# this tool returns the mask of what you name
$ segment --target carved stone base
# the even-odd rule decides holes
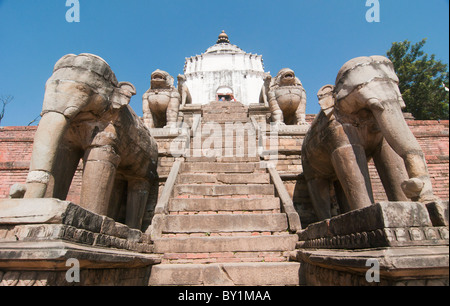
[[[415,202],[381,202],[366,208],[360,209],[320,222],[312,224],[298,234],[297,252],[293,254],[292,259],[302,263],[301,282],[307,285],[449,285],[449,228],[438,223],[432,223],[426,205]],[[375,282],[371,276],[372,268],[377,269],[379,279]],[[442,202],[440,207],[443,212],[448,206],[448,202]]]
[[[53,199],[11,199],[0,201],[0,285],[143,285],[147,285],[151,266],[160,262],[159,258],[151,253],[153,249],[150,237],[138,230],[132,229],[109,218],[95,214],[72,203]],[[80,277],[78,282],[68,282],[65,274],[72,266],[69,259],[76,259],[79,266]]]
[[[300,283],[309,286],[406,286],[449,286],[449,261],[448,246],[384,248],[369,250],[314,250],[308,249],[298,251],[297,260],[301,262]],[[379,266],[379,278],[374,277],[375,265]]]

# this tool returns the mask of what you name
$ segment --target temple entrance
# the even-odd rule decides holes
[[[224,86],[220,86],[216,92],[216,101],[236,101],[234,97],[233,91],[230,87]]]

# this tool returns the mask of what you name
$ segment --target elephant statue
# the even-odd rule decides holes
[[[181,103],[182,95],[174,86],[174,79],[166,72],[158,69],[151,74],[151,87],[143,94],[143,110],[144,122],[148,129],[165,127],[172,128],[176,127],[178,118],[178,114]],[[188,99],[187,93],[183,93],[184,103],[186,103]],[[187,90],[187,86],[183,89]]]
[[[372,56],[370,57],[358,57],[347,62],[339,71],[335,85],[325,85],[319,91],[318,96],[321,110],[314,120],[305,137],[302,147],[302,162],[304,174],[316,214],[320,220],[331,218],[331,207],[330,189],[334,183],[336,195],[342,212],[363,208],[374,203],[367,161],[372,158],[378,172],[389,201],[406,201],[410,198],[414,201],[427,202],[437,200],[433,193],[432,186],[422,149],[405,121],[402,110],[405,106],[398,85],[398,80],[392,62],[384,56]]]
[[[64,200],[67,196],[71,182],[80,160],[83,159],[83,168],[80,206],[98,214],[113,217],[117,216],[121,200],[126,193],[125,223],[132,228],[140,228],[150,190],[150,185],[157,177],[156,171],[158,155],[157,144],[144,124],[128,104],[132,96],[136,94],[135,86],[127,82],[118,82],[109,65],[100,57],[91,54],[69,55],[61,58],[56,64],[52,75],[46,84],[41,120],[35,136],[29,174],[26,183],[25,198],[45,198],[50,197]]]
[[[280,70],[276,77],[273,80],[269,73],[264,78],[264,84],[261,91],[260,98],[260,102],[270,107],[273,122],[277,124],[298,125],[306,125],[305,115],[306,107],[306,93],[300,81],[295,75],[294,71],[288,68],[285,68]]]

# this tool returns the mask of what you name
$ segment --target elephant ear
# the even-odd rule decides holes
[[[334,86],[332,85],[325,85],[319,90],[317,95],[318,97],[321,108],[325,115],[330,119],[334,112],[335,103],[334,90]]]
[[[120,91],[127,96],[131,97],[130,98],[135,95],[136,95],[136,89],[134,85],[128,82],[120,82],[119,85]]]
[[[128,105],[132,96],[136,95],[136,89],[133,84],[132,84],[128,82],[120,82],[117,88],[115,88],[113,94],[111,98],[112,106],[115,109],[119,109],[124,106]]]

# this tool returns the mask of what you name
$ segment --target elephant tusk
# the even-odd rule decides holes
[[[372,98],[370,99],[369,99],[367,103],[368,103],[369,108],[374,111],[384,111],[385,109],[379,100],[380,99]]]

